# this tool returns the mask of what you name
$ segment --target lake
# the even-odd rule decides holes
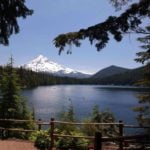
[[[136,122],[136,114],[132,109],[139,104],[136,96],[141,93],[146,92],[146,91],[147,90],[134,87],[122,86],[113,86],[81,85],[56,85],[54,86],[41,86],[31,89],[27,89],[23,91],[23,95],[27,97],[29,104],[34,107],[35,113],[37,119],[41,118],[44,120],[48,120],[52,117],[58,118],[57,117],[59,113],[59,112],[66,108],[72,104],[74,107],[76,119],[77,118],[80,120],[89,116],[93,107],[93,106],[98,105],[101,111],[102,110],[108,109],[112,112],[113,112],[117,120],[123,120],[125,123],[130,124],[135,124]]]

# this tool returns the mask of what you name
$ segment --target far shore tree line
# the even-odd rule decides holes
[[[135,86],[133,85],[141,86],[137,84],[137,81],[141,80],[143,78],[144,72],[144,67],[140,67],[132,70],[127,71],[123,73],[120,73],[106,77],[105,76],[100,78],[95,78],[93,74],[90,78],[85,78],[79,79],[81,78],[65,77],[57,76],[49,73],[43,72],[35,72],[31,70],[28,70],[22,67],[18,68],[14,68],[15,71],[18,76],[20,85],[24,88],[29,88],[46,85],[69,85],[73,85],[71,84],[78,85],[101,85],[128,85]],[[0,66],[0,75],[1,73],[0,79],[2,78],[2,74],[7,70],[7,67],[5,66]]]

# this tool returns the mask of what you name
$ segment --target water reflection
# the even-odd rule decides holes
[[[31,103],[34,107],[37,119],[38,118],[42,118],[48,120],[49,120],[51,116],[56,117],[60,111],[64,108],[64,109],[70,105],[72,103],[75,109],[75,114],[78,119],[82,119],[89,116],[91,110],[94,105],[98,105],[101,111],[107,108],[108,108],[113,112],[118,120],[123,120],[128,123],[136,123],[135,119],[136,113],[132,111],[132,108],[138,105],[138,104],[136,95],[142,92],[134,88],[107,86],[98,86],[76,85],[60,85],[58,86],[40,86],[36,88],[32,89],[25,90],[23,91],[23,95],[27,97],[31,106]]]

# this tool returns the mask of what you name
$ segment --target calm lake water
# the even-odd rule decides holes
[[[75,111],[76,118],[80,120],[84,118],[89,116],[93,107],[93,106],[98,105],[101,111],[102,110],[108,109],[114,113],[117,120],[122,120],[126,123],[130,124],[132,123],[136,124],[136,114],[132,109],[136,106],[138,105],[137,97],[136,96],[141,93],[146,92],[142,89],[141,89],[134,87],[111,86],[102,86],[80,85],[57,85],[55,86],[40,86],[36,88],[31,89],[27,89],[23,91],[23,95],[27,97],[29,104],[34,107],[35,111],[36,118],[41,118],[45,120],[49,120],[52,116],[53,117],[57,118],[59,112],[66,108],[72,104],[73,104]]]

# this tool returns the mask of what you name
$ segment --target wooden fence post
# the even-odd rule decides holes
[[[119,123],[119,136],[122,137],[123,137],[123,121],[120,120]],[[120,139],[119,146],[119,150],[123,150],[123,141],[124,140]]]
[[[94,148],[94,150],[102,150],[102,134],[100,132],[96,132],[95,135]]]
[[[4,139],[4,129],[1,129],[1,139]]]
[[[51,130],[50,134],[51,140],[50,150],[52,150],[54,146],[54,118],[51,118],[50,125]]]
[[[41,129],[41,121],[43,120],[39,119],[38,122],[39,122],[38,127],[39,132]]]

